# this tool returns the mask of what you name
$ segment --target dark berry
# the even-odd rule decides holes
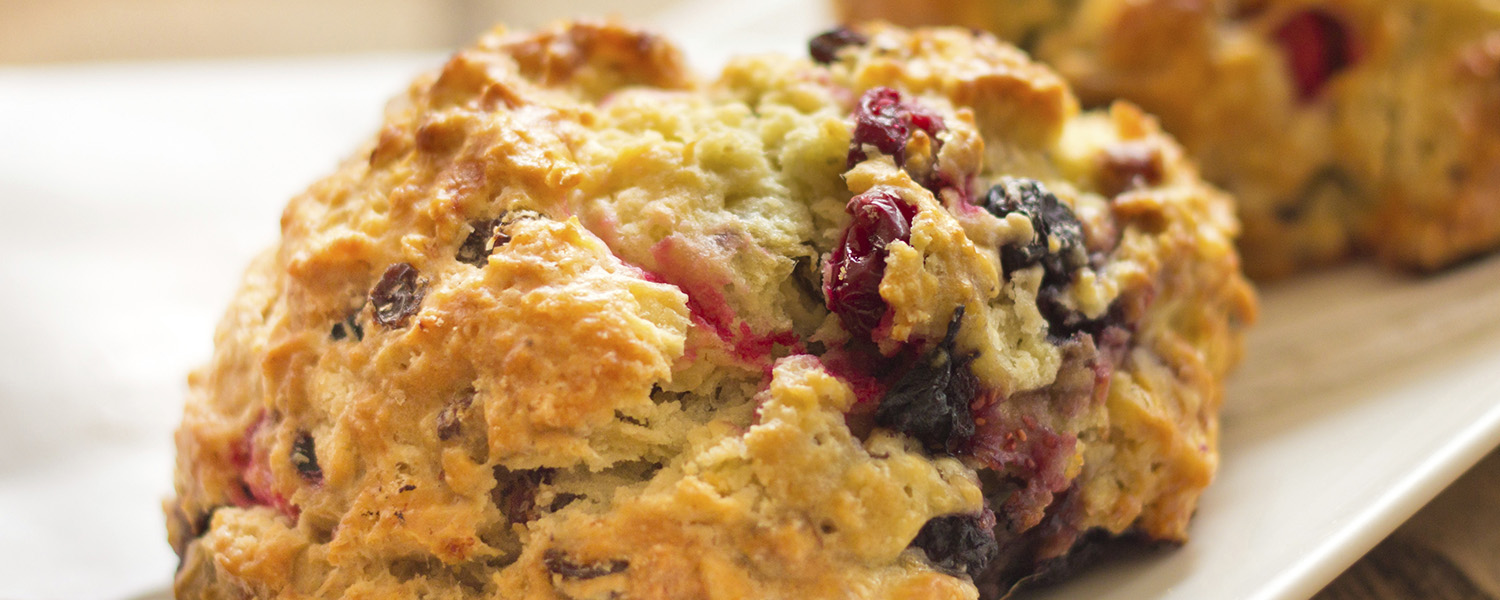
[[[1044,286],[1038,290],[1037,301],[1038,310],[1049,324],[1048,335],[1055,343],[1066,340],[1080,333],[1092,335],[1098,335],[1108,324],[1107,314],[1097,319],[1089,319],[1079,312],[1067,306],[1063,299],[1065,289],[1057,286]]]
[[[879,285],[883,277],[889,244],[895,241],[909,242],[911,222],[918,209],[905,202],[893,189],[876,188],[851,198],[845,209],[853,218],[831,255],[825,272],[824,293],[828,308],[838,316],[845,329],[859,337],[867,337],[877,327],[887,311],[887,305],[879,293]]]
[[[330,334],[330,339],[334,341],[339,341],[351,337],[358,341],[362,341],[364,333],[362,326],[358,323],[357,318],[360,311],[355,311],[348,314],[343,321],[334,324],[331,329]]]
[[[875,87],[862,94],[854,114],[855,124],[846,166],[850,168],[867,158],[864,145],[873,146],[882,153],[892,157],[898,166],[903,165],[905,160],[905,149],[913,129],[922,130],[932,139],[937,140],[937,134],[946,128],[944,122],[939,115],[915,103],[902,102],[900,93],[888,87]]]
[[[847,46],[859,46],[865,44],[868,40],[864,35],[844,27],[839,27],[813,37],[809,42],[809,52],[814,61],[823,64],[831,64],[836,58],[837,52]]]
[[[1347,27],[1337,18],[1321,10],[1311,9],[1296,14],[1284,22],[1275,32],[1275,36],[1283,49],[1292,80],[1296,87],[1298,99],[1304,102],[1315,99],[1333,76],[1349,67],[1358,60],[1358,50],[1354,39]]]
[[[995,516],[987,510],[982,515],[955,515],[932,518],[924,525],[910,545],[925,552],[929,561],[938,569],[954,576],[968,575],[972,578],[980,574],[999,552],[999,545],[994,535]]]
[[[993,215],[1002,218],[1014,213],[1021,214],[1031,222],[1034,234],[1029,242],[1021,244],[1009,244],[1001,248],[1001,260],[1004,270],[1009,273],[1040,263],[1044,269],[1044,283],[1054,285],[1065,285],[1072,281],[1074,271],[1087,263],[1087,256],[1083,241],[1082,227],[1072,210],[1036,180],[1005,177],[988,191],[984,199],[984,207]]]
[[[290,459],[293,465],[301,476],[310,482],[322,482],[323,475],[317,459],[314,440],[310,434],[301,433],[293,443]]]
[[[622,572],[629,567],[629,561],[616,559],[601,562],[580,564],[570,560],[564,552],[555,548],[547,550],[544,554],[543,561],[549,571],[566,579],[587,580]]]
[[[501,218],[471,222],[472,232],[467,236],[458,249],[455,255],[457,261],[479,267],[483,267],[494,248],[498,247],[509,241],[509,236],[501,228]]]
[[[927,353],[888,389],[875,413],[876,424],[908,435],[921,442],[929,451],[956,455],[974,434],[976,425],[970,407],[978,392],[978,383],[968,366],[973,356],[955,356],[955,339],[960,327],[964,311],[961,305],[954,313],[944,340]]]
[[[369,300],[374,310],[374,318],[376,322],[389,328],[403,327],[409,318],[417,312],[425,294],[426,282],[420,278],[417,269],[407,263],[399,263],[389,267],[369,294]]]

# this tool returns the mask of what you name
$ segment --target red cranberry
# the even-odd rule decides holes
[[[934,140],[945,127],[943,119],[933,111],[914,103],[903,102],[900,93],[888,87],[875,87],[863,94],[855,111],[855,125],[846,166],[851,168],[867,157],[863,149],[863,145],[872,145],[882,153],[893,157],[899,167],[904,164],[904,151],[913,129],[921,130]]]
[[[1275,34],[1285,53],[1288,67],[1298,92],[1298,99],[1304,102],[1314,99],[1334,75],[1352,65],[1359,58],[1354,38],[1348,28],[1337,18],[1323,11],[1314,9],[1300,12],[1284,22]]]
[[[889,243],[896,241],[909,242],[911,222],[917,211],[916,207],[906,203],[893,189],[877,187],[851,199],[845,209],[854,219],[845,230],[832,253],[825,271],[824,292],[828,308],[838,316],[845,329],[859,337],[867,337],[880,323],[888,308],[878,289],[884,273]]]

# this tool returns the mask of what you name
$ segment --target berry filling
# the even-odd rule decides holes
[[[242,508],[267,505],[295,521],[301,511],[275,488],[275,483],[263,439],[269,432],[270,418],[264,414],[249,427],[231,450],[231,462],[240,474],[241,493],[231,499],[234,504]]]
[[[1283,49],[1291,77],[1296,87],[1298,100],[1306,102],[1316,98],[1333,76],[1354,64],[1359,58],[1358,48],[1355,40],[1348,28],[1337,18],[1324,11],[1314,9],[1301,12],[1286,20],[1274,34]]]
[[[946,128],[943,118],[930,110],[913,102],[902,102],[900,93],[888,87],[875,87],[862,94],[854,114],[855,125],[847,160],[847,168],[851,168],[868,157],[863,147],[868,145],[893,158],[899,167],[905,164],[905,149],[913,131],[918,130],[922,131],[939,145],[937,134]]]
[[[844,231],[825,268],[824,279],[824,295],[829,310],[837,314],[845,329],[858,338],[867,338],[881,323],[889,308],[879,293],[879,286],[884,274],[889,244],[896,241],[906,242],[910,240],[911,223],[917,212],[917,207],[907,204],[893,189],[878,187],[852,198],[845,209],[854,219]]]
[[[829,64],[835,61],[838,51],[849,46],[861,46],[869,41],[864,35],[844,27],[839,27],[813,37],[809,42],[809,53],[813,60],[821,64]]]

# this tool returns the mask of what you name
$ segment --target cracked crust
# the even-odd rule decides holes
[[[922,5],[884,0],[841,0],[835,3],[845,19],[883,18],[905,25],[960,25],[983,28],[1022,45],[1059,69],[1088,104],[1126,98],[1156,115],[1202,165],[1205,177],[1237,196],[1246,233],[1241,242],[1248,272],[1257,277],[1276,277],[1357,254],[1371,254],[1395,266],[1431,271],[1500,246],[1500,81],[1500,9],[1474,0],[1237,0],[1225,3],[1202,0],[950,0]],[[1299,99],[1285,46],[1277,41],[1281,26],[1310,11],[1331,16],[1343,25],[1355,57],[1314,96]]]
[[[280,245],[255,260],[216,334],[213,360],[194,374],[177,444],[176,497],[167,504],[170,540],[182,559],[175,586],[178,598],[989,598],[1062,556],[1087,531],[1179,541],[1215,465],[1220,380],[1237,357],[1240,333],[1256,310],[1232,244],[1238,228],[1227,196],[1201,183],[1174,143],[1129,104],[1083,115],[1062,81],[1014,49],[962,30],[861,29],[868,43],[839,50],[830,65],[774,55],[735,60],[712,82],[694,79],[670,43],[616,24],[564,23],[533,33],[491,32],[391,103],[381,131],[337,172],[292,200],[283,215]],[[878,293],[889,312],[867,340],[854,337],[828,308],[818,279],[850,221],[845,204],[877,186],[915,209],[910,238],[892,242]],[[956,322],[948,351],[980,390],[961,416],[977,422],[962,451],[935,453],[905,433],[876,426],[871,416],[895,378],[936,347]],[[1077,216],[1091,260],[1060,285],[1039,266],[1006,271],[999,249],[1033,237],[1034,224],[1017,214],[998,219],[975,202],[1001,176],[1037,179]],[[943,118],[942,133],[912,137],[901,162],[877,152],[849,166],[855,100],[873,86],[887,86]],[[1002,556],[977,573],[934,567],[938,549],[911,545],[926,522],[945,515],[989,515]],[[1153,156],[1160,172],[1119,182],[1121,144]],[[1082,318],[1088,331],[1062,336],[1040,306]]]

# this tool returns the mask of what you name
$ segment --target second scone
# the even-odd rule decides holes
[[[177,442],[176,498],[168,504],[171,541],[183,560],[175,581],[178,598],[999,598],[1018,580],[1056,567],[1081,540],[1125,535],[1179,543],[1216,465],[1220,388],[1255,306],[1233,245],[1237,227],[1230,199],[1201,182],[1176,145],[1129,105],[1083,115],[1061,79],[990,37],[959,30],[860,29],[814,39],[813,59],[773,56],[736,59],[711,83],[692,78],[675,49],[658,37],[612,24],[563,24],[534,33],[494,32],[411,86],[369,145],[286,207],[280,244],[254,263],[218,331],[212,361],[195,375]]]

